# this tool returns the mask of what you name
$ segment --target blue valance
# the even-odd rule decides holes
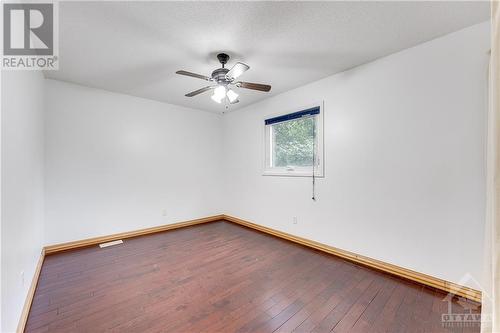
[[[315,115],[320,113],[320,107],[318,106],[316,107],[310,108],[305,110],[292,113],[268,119],[265,120],[265,125],[270,125],[282,122],[299,118],[306,116],[308,116]]]

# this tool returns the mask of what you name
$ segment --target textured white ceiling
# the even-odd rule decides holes
[[[246,62],[252,68],[239,78],[244,81],[272,84],[271,93],[238,89],[241,102],[230,109],[237,109],[268,97],[443,35],[489,19],[489,2],[455,2],[445,1],[440,2],[60,2],[60,70],[45,72],[46,77],[77,83],[84,85],[209,111],[222,112],[224,108],[210,99],[210,92],[189,99],[184,94],[207,85],[207,81],[176,75],[174,71],[182,69],[208,75],[219,65],[215,56],[221,50],[232,56],[228,68],[236,61]]]

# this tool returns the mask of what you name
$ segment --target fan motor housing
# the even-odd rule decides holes
[[[211,75],[212,79],[216,82],[220,84],[227,84],[231,82],[227,79],[226,75],[229,71],[228,69],[224,68],[221,68],[214,70]]]

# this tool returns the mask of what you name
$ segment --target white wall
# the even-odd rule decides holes
[[[2,75],[1,132],[1,179],[2,185],[1,202],[2,206],[1,239],[2,260],[1,285],[2,296],[1,301],[2,322],[1,327],[1,332],[14,332],[17,325],[41,250],[43,239],[43,126],[43,76],[41,72],[27,71],[3,71]],[[24,271],[24,284],[22,277]]]
[[[282,94],[229,114],[224,119],[225,139],[225,209],[227,213],[260,224],[455,282],[468,272],[480,280],[485,202],[485,119],[487,104],[487,70],[489,42],[489,23],[483,23]],[[263,120],[265,116],[309,104],[319,100],[325,100],[325,178],[317,180],[317,202],[311,201],[311,179],[262,176],[263,156]],[[292,216],[298,217],[298,224],[292,224]]]
[[[46,220],[45,243],[51,244],[165,224],[223,213],[220,200],[222,132],[220,115],[81,86],[52,80],[46,80]]]

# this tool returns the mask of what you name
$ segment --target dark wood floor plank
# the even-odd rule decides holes
[[[342,270],[336,269],[334,273],[328,277],[333,282],[326,290],[317,295],[299,311],[295,314],[274,332],[291,332],[297,328],[313,314],[325,307],[325,303],[327,303],[328,299],[339,292],[344,285],[347,279],[351,279],[353,274],[353,270],[348,268]]]
[[[381,278],[382,279],[376,279],[366,290],[359,299],[355,302],[344,316],[333,328],[332,332],[341,332],[352,331],[353,327],[364,313],[368,307],[376,297],[384,285],[385,281]]]
[[[284,274],[287,270],[281,270],[276,265],[271,262],[267,268],[267,274],[263,275],[259,274],[253,274],[250,277],[253,283],[237,293],[233,293],[228,297],[218,302],[225,302],[224,306],[218,306],[204,320],[201,324],[205,324],[209,325],[214,317],[223,318],[223,321],[237,319],[244,315],[258,306],[261,308],[267,309],[277,303],[272,298],[282,287],[287,286],[288,281],[292,281],[291,276]],[[294,264],[295,260],[290,263],[285,258],[280,266],[286,267],[290,264]],[[259,292],[261,290],[265,290],[265,293]]]
[[[363,294],[371,285],[378,276],[374,273],[370,272],[363,280],[351,289],[342,297],[340,301],[333,309],[312,331],[315,332],[329,332],[339,323],[349,310],[352,306]]]
[[[268,294],[272,302],[267,302],[267,306],[261,306],[259,301],[255,302],[251,310],[257,313],[256,317],[263,318],[267,318],[271,319],[281,312],[291,301],[287,301],[283,302],[285,299],[295,297],[300,291],[300,289],[315,283],[319,280],[318,276],[322,269],[321,264],[319,265],[315,265],[312,270],[307,270],[297,276],[287,284],[277,289],[272,295]],[[242,314],[228,329],[234,328],[237,331],[251,331],[265,322],[257,321]],[[226,327],[219,327],[220,330],[225,330]]]
[[[26,332],[239,332],[393,332],[479,332],[479,327],[447,328],[441,325],[441,315],[449,310],[444,293],[355,264],[324,253],[226,222],[214,222],[125,240],[123,244],[102,249],[96,246],[74,250],[47,256],[43,266],[26,327]],[[450,308],[454,313],[480,312],[478,304],[460,299],[451,299]]]
[[[310,332],[324,320],[324,319],[344,298],[368,273],[367,271],[355,265],[348,265],[345,269],[346,279],[337,285],[336,292],[332,295],[314,312],[296,328],[295,327],[294,332]]]
[[[276,330],[303,308],[311,301],[321,293],[326,292],[334,283],[334,271],[330,271],[323,269],[322,273],[318,273],[319,281],[312,280],[307,284],[305,288],[300,288],[298,292],[294,296],[290,296],[274,306],[266,312],[274,317],[267,322],[262,324],[254,329],[254,331],[261,332],[271,332]],[[337,268],[335,266],[330,268],[331,269]]]
[[[356,322],[350,331],[354,333],[359,333],[372,331],[372,326],[375,321],[382,311],[384,307],[393,293],[396,287],[397,283],[390,279],[385,279],[384,284],[380,291],[366,309],[360,317]]]

